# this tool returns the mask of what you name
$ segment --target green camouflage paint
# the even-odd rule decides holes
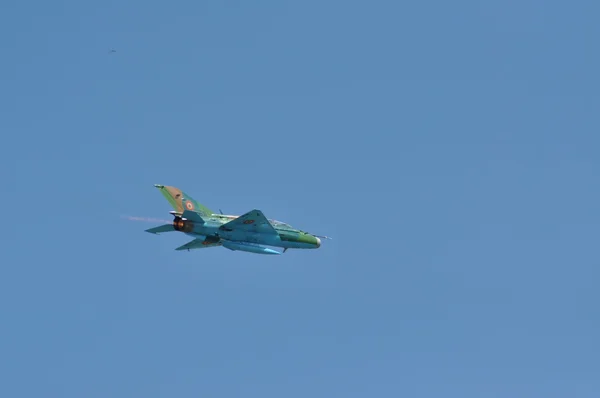
[[[209,216],[213,214],[213,211],[204,206],[192,198],[187,194],[178,188],[171,186],[166,186],[155,184],[155,186],[159,189],[161,193],[169,202],[176,212],[182,213],[185,210],[195,211],[204,216]],[[184,208],[182,201],[184,197],[186,200],[186,208]]]
[[[216,214],[195,200],[178,188],[171,186],[167,186],[155,184],[155,187],[159,189],[161,193],[169,202],[175,211],[181,214],[185,210],[195,211],[201,215],[207,221],[224,224],[239,216],[232,216]],[[317,238],[312,235],[296,229],[287,224],[274,222],[269,221],[279,235],[282,241],[305,243],[320,246]],[[182,198],[185,198],[186,207],[184,208]]]

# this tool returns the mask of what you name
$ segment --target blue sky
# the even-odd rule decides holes
[[[596,397],[600,394],[598,272],[599,79],[597,2],[519,1],[487,2],[304,1],[46,2],[38,1],[6,2],[0,6],[0,165],[4,227],[0,233],[0,392],[6,397],[334,397]],[[334,237],[317,251],[290,251],[275,258],[213,248],[189,253],[172,250],[188,240],[180,234],[153,236],[142,231],[158,223],[127,221],[122,215],[169,219],[169,205],[154,187],[155,183],[178,186],[208,207],[239,215],[253,208],[305,230]]]

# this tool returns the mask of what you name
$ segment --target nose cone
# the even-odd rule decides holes
[[[306,233],[301,233],[297,238],[293,238],[293,241],[302,244],[302,247],[309,248],[319,248],[321,245],[321,240],[318,238],[310,234]]]

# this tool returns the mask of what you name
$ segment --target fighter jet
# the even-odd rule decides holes
[[[260,254],[279,255],[291,248],[300,249],[315,249],[321,247],[321,239],[331,239],[325,236],[318,236],[294,228],[283,222],[266,218],[262,211],[255,209],[240,216],[232,215],[217,214],[195,200],[177,187],[154,184],[173,207],[174,211],[169,211],[174,217],[173,223],[150,228],[146,232],[157,234],[165,232],[179,231],[195,239],[175,249],[180,250],[200,249],[221,246],[233,251],[242,251]],[[265,246],[283,248],[283,252],[271,249]]]

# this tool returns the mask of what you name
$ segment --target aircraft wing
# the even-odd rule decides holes
[[[195,239],[175,249],[179,251],[184,250],[198,249],[214,247],[220,246],[223,245],[219,242],[217,242],[207,241],[202,238],[198,239]]]
[[[231,221],[222,225],[220,228],[224,230],[234,230],[250,232],[257,232],[278,234],[277,232],[265,216],[260,210],[254,209]]]
[[[172,224],[167,224],[163,225],[145,230],[145,231],[150,233],[157,234],[165,232],[175,231],[175,230]]]

